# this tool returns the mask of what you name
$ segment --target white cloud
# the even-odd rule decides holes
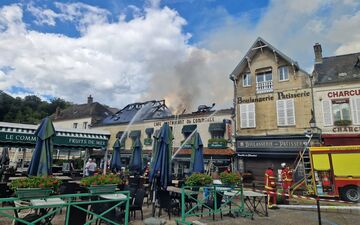
[[[340,4],[340,0],[322,1],[305,0],[300,2],[273,0],[268,8],[264,10],[259,21],[255,25],[247,15],[235,18],[222,11],[224,23],[205,34],[197,46],[188,44],[192,34],[184,33],[183,29],[187,21],[174,10],[167,7],[160,8],[158,0],[150,1],[144,9],[128,6],[133,13],[132,18],[127,18],[123,15],[118,15],[119,21],[108,21],[109,11],[81,3],[56,3],[57,10],[38,15],[37,20],[39,24],[56,25],[56,21],[69,21],[76,25],[81,37],[73,38],[58,34],[43,33],[27,29],[22,18],[22,5],[15,5],[0,7],[0,68],[9,67],[14,68],[5,74],[0,72],[0,90],[15,86],[21,86],[40,95],[51,95],[82,104],[91,93],[97,101],[119,108],[131,102],[165,98],[172,108],[195,110],[197,105],[216,103],[218,108],[232,106],[232,84],[228,76],[243,56],[257,36],[261,36],[292,58],[309,71],[313,62],[313,44],[318,41],[323,45],[324,55],[331,55],[337,53],[347,53],[360,48],[358,31],[359,17],[359,4],[353,1],[345,1]],[[34,13],[38,12],[36,7],[29,9]],[[38,8],[43,12],[47,10]]]
[[[39,24],[40,25],[44,25],[55,26],[56,24],[56,23],[55,19],[59,17],[59,14],[55,13],[54,11],[50,9],[46,9],[39,7],[35,7],[32,2],[31,3],[27,5],[27,10],[32,13],[33,17],[34,15],[36,19],[35,23]]]

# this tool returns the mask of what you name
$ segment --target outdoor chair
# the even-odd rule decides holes
[[[212,210],[215,210],[215,206],[216,204],[216,209],[220,209],[220,213],[221,219],[223,218],[222,211],[220,208],[222,203],[223,196],[222,194],[217,192],[216,195],[216,201],[215,203],[214,199],[210,199],[209,201],[205,202],[201,209],[201,217],[203,217],[203,210],[204,208],[209,210],[210,212],[210,208]],[[214,221],[215,219],[215,213],[212,213],[213,219]]]
[[[167,210],[169,218],[170,220],[171,216],[171,213],[177,212],[175,213],[179,214],[179,208],[180,210],[179,203],[172,200],[169,192],[167,191],[160,190],[157,194],[158,195],[159,205],[159,218],[161,215],[161,210],[163,209]],[[176,209],[175,211],[173,210]]]
[[[190,197],[186,195],[185,196],[185,203],[187,208],[189,209],[193,208],[192,207],[193,202],[195,204],[197,204],[197,201],[196,201],[198,198],[198,193],[194,194],[189,195],[192,197]],[[191,190],[196,192],[200,191],[199,190],[198,186],[197,188],[192,188]]]
[[[144,200],[145,192],[145,190],[143,189],[138,189],[135,196],[133,204],[131,204],[129,209],[130,213],[130,216],[132,212],[133,214],[134,220],[136,217],[136,211],[139,210],[140,210],[141,214],[141,218],[143,221],[143,212],[142,208]]]

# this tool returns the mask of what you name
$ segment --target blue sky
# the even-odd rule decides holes
[[[278,0],[145,0],[138,1],[124,0],[57,0],[23,0],[15,1],[3,0],[0,4],[0,89],[16,96],[23,96],[32,93],[47,99],[52,96],[59,97],[77,103],[84,103],[89,94],[94,95],[94,100],[111,106],[120,108],[132,102],[156,99],[165,99],[170,108],[182,110],[186,107],[190,111],[199,105],[216,102],[218,108],[230,107],[232,103],[232,85],[228,76],[259,35],[291,58],[298,62],[301,68],[310,73],[312,69],[314,56],[312,46],[317,42],[322,43],[324,56],[360,52],[360,34],[358,30],[360,22],[360,2],[356,0],[304,0],[300,1]]]

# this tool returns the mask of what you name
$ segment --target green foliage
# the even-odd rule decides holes
[[[57,107],[64,109],[72,105],[66,101],[59,98],[55,98],[49,101],[51,102],[43,101],[38,97],[34,95],[27,96],[23,99],[18,97],[14,98],[4,92],[0,91],[0,121],[9,122],[19,123],[38,124],[43,117],[49,116],[55,113]]]
[[[334,124],[336,126],[346,126],[351,125],[351,120],[337,120],[339,121],[335,121]]]
[[[33,177],[22,178],[24,179],[19,179],[11,181],[10,186],[11,189],[15,190],[18,188],[37,188],[48,189],[52,189],[56,192],[60,186],[62,182],[62,181],[51,176],[37,177],[39,176],[31,176]]]
[[[241,183],[241,176],[238,174],[233,172],[229,173],[227,172],[224,172],[220,173],[220,179],[223,184],[232,186],[237,185]]]
[[[208,143],[222,143],[227,144],[227,140],[223,138],[212,138],[208,140]]]
[[[122,184],[123,182],[119,177],[118,175],[112,174],[109,174],[105,175],[98,175],[86,177],[81,179],[80,182],[81,185],[87,187],[94,185],[114,184]]]
[[[204,186],[208,185],[212,183],[212,177],[206,174],[200,173],[193,173],[192,175],[186,178],[185,185],[190,186]]]

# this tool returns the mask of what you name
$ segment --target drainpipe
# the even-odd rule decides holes
[[[233,96],[233,107],[234,109],[232,117],[234,125],[234,145],[234,149],[236,153],[236,146],[237,128],[237,94],[237,78],[233,73],[232,75],[231,73],[230,78],[233,82],[234,91]],[[240,167],[239,169],[238,167],[239,167],[238,159],[237,161],[236,159],[237,163],[236,167],[239,172]]]

